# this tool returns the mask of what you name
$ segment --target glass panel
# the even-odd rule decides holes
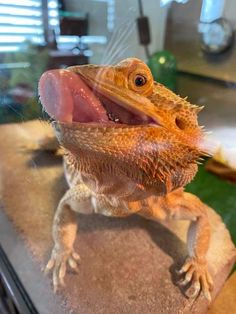
[[[122,0],[0,0],[0,313],[105,313],[204,313],[212,306],[210,313],[235,313],[235,275],[234,269],[236,234],[236,72],[235,53],[236,2],[232,0]],[[190,290],[179,287],[178,280],[189,284]],[[175,275],[190,254],[180,276]],[[193,300],[186,297],[193,290],[197,295]],[[211,276],[215,286],[211,291]],[[47,267],[48,275],[42,274]]]

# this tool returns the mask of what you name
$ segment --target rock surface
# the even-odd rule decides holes
[[[123,219],[111,218],[96,215],[88,216],[78,215],[79,231],[76,243],[77,250],[82,258],[79,274],[69,272],[66,277],[66,287],[60,291],[60,302],[74,313],[88,314],[93,313],[166,313],[205,313],[209,305],[201,295],[197,300],[188,300],[176,284],[177,278],[174,270],[180,267],[186,255],[186,233],[188,226],[188,222],[178,221],[162,224],[148,221],[136,216]],[[30,144],[34,144],[52,131],[47,124],[38,121],[26,122],[28,123],[5,125],[0,126],[0,199],[5,213],[24,242],[38,268],[45,266],[52,247],[51,230],[53,216],[58,202],[66,189],[66,185],[61,165],[61,157],[48,153],[27,150]],[[209,214],[211,220],[212,236],[210,249],[207,256],[214,281],[215,287],[212,295],[213,299],[218,294],[230,272],[235,259],[235,248],[225,227],[220,218],[214,211],[210,209]],[[37,285],[35,291],[31,291],[37,298]],[[50,288],[45,284],[45,291]]]

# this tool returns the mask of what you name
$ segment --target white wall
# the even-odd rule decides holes
[[[131,29],[130,34],[126,41],[129,45],[128,49],[121,54],[121,58],[135,56],[145,60],[146,58],[143,47],[139,43],[139,42],[136,24],[136,19],[139,14],[138,5],[138,0],[130,0],[122,1],[116,0],[116,30],[123,28],[124,30],[124,34]],[[160,8],[160,0],[147,0],[149,1],[143,1],[144,16],[145,15],[149,17],[151,36],[151,44],[149,48],[151,53],[155,52],[162,49],[164,44],[165,24],[167,12],[167,8]],[[127,27],[122,26],[123,20],[126,20]],[[122,38],[120,38],[121,43],[119,44],[126,46],[122,42]],[[120,59],[118,55],[115,59]]]
[[[89,12],[90,18],[90,35],[104,35],[108,36],[110,43],[109,42],[106,49],[104,46],[94,45],[91,47],[94,52],[94,56],[89,60],[93,63],[114,63],[126,57],[130,57],[134,56],[145,60],[146,58],[143,47],[139,45],[136,23],[136,19],[139,14],[138,5],[138,0],[115,0],[115,27],[113,32],[109,33],[106,27],[107,9],[107,2],[90,0],[67,0],[66,5],[68,10]],[[160,0],[143,0],[143,4],[144,14],[148,16],[150,24],[152,42],[150,46],[150,53],[163,49],[165,32],[165,25],[167,12],[167,8],[160,8]]]
[[[235,30],[236,26],[236,1],[234,0],[225,0],[224,16],[228,19],[230,20],[234,27]]]
[[[190,0],[185,4],[178,4],[175,2],[173,2],[171,11],[172,17],[177,23],[179,21],[190,24],[197,23],[199,22],[201,9],[202,5],[202,0]],[[224,17],[230,20],[233,25],[236,26],[236,0],[221,0],[225,2],[224,3],[223,17]]]

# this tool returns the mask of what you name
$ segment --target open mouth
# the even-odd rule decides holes
[[[154,120],[145,114],[123,104],[121,100],[112,99],[102,93],[100,88],[98,92],[95,85],[92,90],[80,76],[80,75],[68,70],[50,70],[43,74],[39,82],[39,91],[40,99],[45,110],[52,118],[60,122],[72,123],[73,122],[84,123],[115,124],[140,125],[149,124],[157,124]]]

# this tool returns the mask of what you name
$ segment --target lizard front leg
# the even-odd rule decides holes
[[[74,242],[76,237],[77,229],[77,217],[76,213],[82,213],[89,214],[93,212],[91,201],[91,193],[89,189],[83,184],[79,184],[68,190],[63,197],[60,202],[57,209],[54,217],[53,226],[53,231],[52,233],[54,241],[54,247],[51,254],[51,257],[45,269],[46,272],[52,270],[53,274],[53,281],[54,291],[57,290],[59,285],[64,285],[64,279],[67,268],[67,263],[72,269],[77,270],[77,264],[80,258],[78,254],[74,250]]]
[[[207,300],[211,300],[210,292],[213,286],[213,282],[208,270],[206,256],[209,247],[210,237],[210,228],[207,211],[207,206],[200,201],[197,197],[189,193],[184,192],[180,189],[167,195],[167,196],[160,199],[156,198],[156,204],[151,197],[148,206],[140,212],[141,215],[152,219],[174,219],[189,220],[191,221],[187,236],[188,256],[183,266],[178,273],[184,274],[184,279],[181,283],[181,285],[186,285],[191,282],[191,286],[193,286],[193,293],[188,296],[194,298],[202,291]]]

